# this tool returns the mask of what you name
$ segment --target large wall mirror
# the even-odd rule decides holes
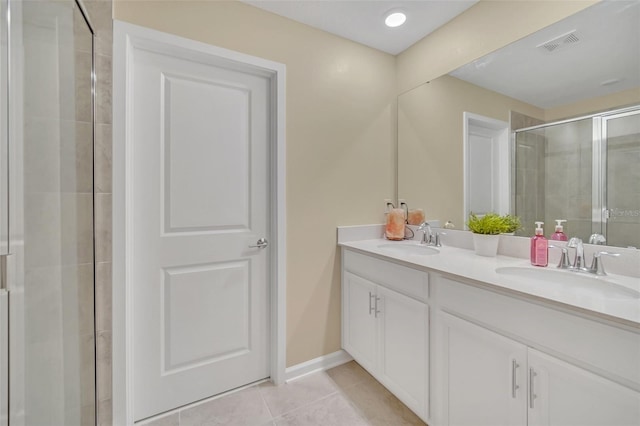
[[[524,220],[521,235],[532,235],[534,219],[545,221],[545,234],[554,233],[554,219],[566,219],[567,235],[581,237],[586,243],[592,234],[604,234],[609,245],[640,247],[640,24],[640,0],[601,1],[568,18],[400,95],[398,101],[398,197],[407,201],[411,207],[424,207],[428,219],[453,222],[457,229],[463,229],[468,212],[493,211],[516,214]]]

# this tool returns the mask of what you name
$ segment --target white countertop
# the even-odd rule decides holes
[[[477,256],[473,250],[446,246],[438,248],[440,254],[428,255],[401,255],[392,253],[378,246],[395,243],[385,239],[369,239],[356,241],[340,241],[340,246],[429,271],[435,271],[470,280],[532,299],[550,303],[636,328],[640,328],[640,298],[610,296],[598,294],[597,285],[601,284],[605,287],[611,282],[621,287],[623,292],[628,289],[629,294],[640,291],[640,279],[636,277],[610,274],[605,277],[592,276],[588,274],[557,270],[552,264],[543,269],[551,270],[558,274],[566,274],[567,281],[565,285],[548,282],[540,279],[497,273],[496,268],[512,267],[540,269],[531,265],[528,259],[505,256],[489,257]],[[588,289],[570,284],[573,277],[582,281],[586,279],[593,280],[595,287]],[[398,244],[420,244],[415,241],[403,241]]]

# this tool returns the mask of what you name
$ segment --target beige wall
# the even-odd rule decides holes
[[[288,245],[287,292],[287,365],[291,366],[340,349],[340,294],[339,253],[336,249],[335,226],[381,222],[382,199],[395,196],[395,151],[396,129],[395,95],[429,80],[590,5],[595,1],[513,2],[484,0],[396,58],[386,54],[235,1],[118,1],[114,3],[114,18],[283,63],[287,65],[287,241]],[[461,147],[441,145],[436,152],[461,158]],[[461,186],[461,165],[454,164],[448,171],[455,185]],[[501,31],[486,31],[499,26]]]
[[[427,219],[439,219],[442,223],[451,219],[458,229],[462,229],[464,224],[463,207],[463,113],[468,112],[503,121],[508,123],[510,110],[514,110],[532,117],[544,118],[544,110],[506,96],[482,88],[450,76],[445,75],[398,96],[398,196],[407,200],[410,206],[424,209]]]
[[[552,1],[530,0],[480,0],[478,3],[397,56],[397,69],[398,93],[402,93],[430,80],[434,79],[523,37],[575,13],[597,2],[596,0],[556,0]]]
[[[117,1],[114,6],[114,18],[283,63],[287,65],[287,134],[287,357],[287,365],[291,366],[340,349],[340,295],[339,252],[336,247],[336,225],[381,223],[384,198],[394,198],[395,102],[395,60],[392,56],[237,2],[144,1]]]

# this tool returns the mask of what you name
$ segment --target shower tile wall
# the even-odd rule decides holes
[[[578,236],[586,241],[592,232],[592,120],[587,119],[523,132],[516,134],[515,177],[515,212],[521,219],[524,228],[518,234],[527,236],[534,235],[535,221],[544,221],[545,235],[550,236],[554,231],[555,219],[566,219],[565,234],[572,236]],[[540,121],[512,111],[511,116],[511,125],[513,129],[524,128],[544,123]]]
[[[514,196],[512,209],[521,219],[523,229],[518,232],[519,235],[533,235],[535,227],[534,222],[544,216],[544,174],[545,170],[544,157],[544,136],[533,133],[521,133],[516,140],[516,161],[512,165],[511,175],[516,177],[514,189],[517,189]],[[513,132],[518,129],[544,124],[542,120],[514,111],[510,111],[510,128]]]
[[[519,235],[534,235],[535,221],[544,221],[545,207],[545,176],[546,172],[545,155],[546,142],[543,133],[531,131],[533,132],[518,133],[516,141],[516,151],[515,214],[521,218],[522,228]]]
[[[24,199],[16,198],[16,221],[25,220],[14,229],[24,231],[24,365],[16,364],[24,370],[24,421],[28,424],[88,424],[94,416],[93,244],[92,189],[91,60],[91,36],[79,12],[72,10],[72,3],[44,4],[23,2],[21,20],[16,31],[22,38],[24,81],[22,85],[24,143],[15,165],[23,170],[15,174],[17,180],[23,179]]]
[[[111,309],[112,266],[111,261],[111,213],[112,188],[111,184],[112,168],[112,6],[112,0],[84,0],[83,2],[95,31],[96,109],[95,146],[95,204],[96,226],[95,230],[96,256],[96,312],[98,425],[112,425],[111,403],[112,395],[111,374],[112,332]]]
[[[592,232],[592,144],[593,138],[592,119],[585,119],[580,121],[547,127],[544,129],[546,140],[545,159],[546,167],[544,191],[546,198],[544,215],[542,220],[545,221],[545,235],[553,234],[555,219],[566,219],[565,232],[568,236],[578,236],[586,242]]]

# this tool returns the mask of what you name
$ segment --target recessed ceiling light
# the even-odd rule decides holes
[[[405,23],[406,19],[406,15],[403,12],[399,11],[390,11],[392,12],[388,13],[385,19],[385,24],[389,27],[396,27],[400,26]]]

